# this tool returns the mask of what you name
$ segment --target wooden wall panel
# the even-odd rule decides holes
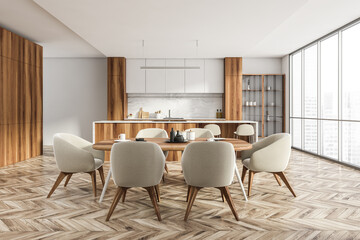
[[[34,78],[32,82],[31,102],[32,104],[31,111],[32,121],[30,122],[42,122],[43,112],[43,107],[42,109],[43,103],[43,85],[42,72],[42,68],[36,67],[34,70]]]
[[[26,39],[24,41],[24,63],[29,64],[33,66],[36,66],[36,44]]]
[[[42,154],[42,124],[43,126],[42,113],[42,47],[9,31],[0,27],[0,167],[16,163],[23,160]]]
[[[108,59],[108,87],[107,85],[108,91],[108,103],[107,110],[108,120],[123,120],[127,115],[127,106],[126,83],[126,59],[122,57],[112,57]]]
[[[242,58],[225,58],[225,91],[224,98],[225,120],[242,120]]]
[[[234,58],[225,58],[225,75],[228,76],[237,76],[242,74],[242,59],[241,57],[238,57]]]

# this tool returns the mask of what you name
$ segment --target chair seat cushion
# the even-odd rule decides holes
[[[250,158],[249,158],[242,160],[242,163],[247,169],[252,170],[249,168],[250,164]]]
[[[103,161],[103,160],[96,158],[94,158],[95,164],[95,169],[97,169],[102,166],[104,162]]]

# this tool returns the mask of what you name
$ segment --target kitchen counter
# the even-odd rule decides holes
[[[166,130],[169,135],[171,129],[183,131],[184,130],[192,128],[202,128],[208,124],[217,124],[221,130],[221,137],[230,138],[234,138],[234,132],[240,124],[251,124],[254,128],[254,134],[251,138],[256,142],[258,139],[258,122],[253,121],[241,120],[210,119],[168,119],[170,120],[162,119],[128,119],[124,120],[113,120],[93,121],[93,143],[105,140],[118,138],[120,133],[125,133],[127,138],[135,138],[137,134],[141,129],[152,128],[160,128]],[[179,161],[181,158],[181,152],[170,151],[168,156],[167,161]],[[109,161],[109,152],[105,152],[105,159]]]
[[[240,123],[245,124],[243,123],[254,124],[258,124],[258,122],[246,120],[235,120],[215,119],[127,119],[123,120],[108,120],[94,121],[93,124],[100,123]]]
[[[258,137],[258,122],[254,121],[244,120],[236,120],[214,119],[168,119],[127,119],[125,120],[102,120],[93,122],[93,141],[94,143],[107,137],[117,137],[121,133],[126,133],[128,137],[135,137],[138,131],[145,128],[161,128],[167,130],[167,131],[172,128],[176,130],[183,130],[191,128],[201,128],[208,124],[218,124],[220,127],[222,132],[222,136],[230,138],[233,137],[233,134],[239,124],[249,124],[253,125],[255,133],[254,136],[254,140],[257,141]],[[107,132],[112,130],[112,134],[107,134],[105,137],[104,132]],[[103,137],[99,137],[99,135],[103,135]]]

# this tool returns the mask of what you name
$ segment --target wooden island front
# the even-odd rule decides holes
[[[249,124],[253,125],[255,132],[254,139],[257,139],[257,135],[258,123],[253,121],[221,120],[182,120],[178,121],[174,120],[166,121],[168,120],[121,120],[119,121],[97,121],[93,122],[93,143],[109,139],[116,139],[120,133],[125,133],[127,138],[135,138],[137,134],[141,129],[152,128],[160,128],[166,130],[169,136],[172,127],[174,131],[178,130],[182,131],[191,128],[202,128],[208,124],[216,124],[220,127],[222,132],[221,136],[227,138],[234,138],[234,132],[240,124]],[[179,161],[181,158],[181,152],[169,152],[168,156],[167,161]],[[105,159],[109,161],[109,153],[106,153]]]

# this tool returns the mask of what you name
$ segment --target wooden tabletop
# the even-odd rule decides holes
[[[198,138],[194,141],[190,141],[185,143],[171,143],[165,142],[169,140],[168,138],[145,138],[146,141],[156,143],[160,146],[163,151],[183,151],[187,145],[188,144],[192,142],[197,142],[204,141],[208,140],[205,138]],[[243,140],[232,138],[224,138],[226,139],[221,141],[224,142],[228,142],[232,144],[233,144],[235,151],[239,151],[251,149],[253,145]],[[114,139],[108,139],[110,140],[105,140],[98,142],[93,145],[93,148],[97,150],[110,151],[112,146],[115,142]],[[129,140],[135,141],[135,139],[133,138]]]

